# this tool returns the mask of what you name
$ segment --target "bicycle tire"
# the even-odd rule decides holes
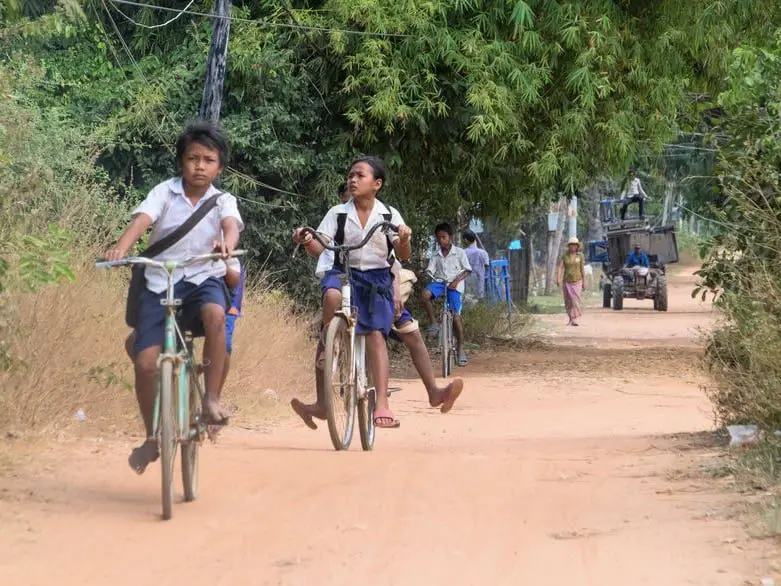
[[[442,372],[442,377],[446,378],[450,376],[450,366],[451,362],[450,355],[450,340],[451,336],[450,327],[450,320],[447,312],[443,312],[443,315],[441,325],[440,343]]]
[[[174,426],[175,418],[173,392],[173,363],[169,360],[164,360],[161,365],[159,386],[160,394],[159,426],[160,430],[160,450],[162,470],[161,475],[162,501],[162,520],[170,520],[173,512],[173,486],[174,466],[176,447],[176,438]]]
[[[354,379],[354,370],[351,377],[350,334],[346,319],[341,316],[335,316],[330,323],[326,334],[323,385],[324,401],[330,437],[335,450],[339,451],[349,449],[352,439],[354,428],[356,412],[356,399],[357,391]],[[334,370],[337,365],[340,371],[338,382],[334,378]],[[344,413],[344,422],[342,425],[341,418]]]
[[[365,451],[371,451],[374,446],[376,434],[376,426],[374,420],[374,412],[376,405],[376,390],[373,388],[369,388],[364,398],[358,400],[358,413],[359,431],[362,449]],[[367,386],[370,387],[371,383],[370,375],[367,374]]]
[[[185,439],[182,443],[181,454],[181,466],[184,497],[184,502],[192,502],[196,500],[198,495],[198,461],[200,442],[200,432],[199,427],[201,420],[202,401],[197,389],[197,385],[199,376],[192,370],[190,363],[187,374],[189,383],[188,387],[189,403],[188,423],[185,427]],[[198,433],[193,436],[193,429]]]

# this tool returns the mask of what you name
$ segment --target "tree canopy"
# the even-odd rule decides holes
[[[312,222],[335,200],[335,191],[352,156],[363,153],[379,154],[388,161],[392,174],[387,196],[420,235],[434,219],[453,218],[458,210],[512,220],[556,191],[574,192],[600,176],[622,174],[638,157],[660,152],[684,130],[696,130],[727,79],[733,48],[768,36],[768,22],[778,21],[779,3],[769,0],[712,1],[502,0],[488,3],[471,0],[234,0],[222,120],[232,145],[232,162],[223,182],[242,199],[250,243],[274,268],[289,265],[288,229],[297,223]],[[180,1],[73,0],[7,2],[2,18],[8,56],[5,66],[22,79],[31,66],[44,70],[28,98],[75,120],[102,143],[99,162],[125,197],[134,199],[172,172],[171,146],[179,129],[198,109],[211,30],[211,1],[195,0],[184,13]]]

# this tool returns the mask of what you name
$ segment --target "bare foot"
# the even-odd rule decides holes
[[[326,415],[324,409],[317,403],[309,405],[302,403],[299,399],[292,399],[290,404],[295,413],[297,414],[310,429],[317,430],[317,424],[312,420],[315,418],[322,420],[326,420]]]
[[[429,393],[429,400],[431,407],[440,407],[441,413],[446,413],[450,411],[463,390],[464,384],[462,378],[457,378],[452,381],[443,389],[439,389]]]
[[[204,399],[203,404],[203,413],[204,421],[207,425],[220,426],[228,425],[229,419],[228,415],[223,412],[218,401],[211,399],[207,395]]]
[[[139,475],[143,474],[149,464],[155,462],[159,457],[159,452],[156,440],[147,440],[140,446],[132,450],[131,454],[128,459],[129,466]]]

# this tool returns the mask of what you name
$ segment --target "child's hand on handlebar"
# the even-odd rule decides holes
[[[312,239],[313,237],[310,231],[302,227],[295,229],[293,235],[293,241],[295,244],[304,245],[308,244]]]
[[[221,240],[213,240],[213,249],[215,253],[219,253],[226,259],[232,256],[235,248],[223,239]]]
[[[127,251],[119,247],[116,246],[106,251],[103,258],[107,261],[116,261],[120,260],[124,258]]]

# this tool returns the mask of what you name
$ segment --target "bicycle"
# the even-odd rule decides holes
[[[198,454],[200,445],[206,436],[213,440],[212,430],[202,419],[201,412],[205,391],[201,373],[201,364],[197,362],[192,332],[187,331],[183,333],[177,321],[177,309],[181,304],[181,300],[174,297],[174,285],[173,276],[176,269],[207,260],[218,261],[224,258],[219,252],[190,257],[182,261],[157,261],[143,257],[131,257],[115,261],[97,261],[95,267],[100,268],[111,268],[138,265],[160,268],[166,272],[168,280],[166,298],[160,302],[166,309],[164,346],[158,360],[158,371],[153,430],[153,438],[157,441],[161,458],[162,518],[167,521],[172,518],[174,465],[177,446],[181,443],[181,470],[185,502],[191,502],[197,499],[198,477]],[[242,256],[246,251],[236,250],[232,256]]]
[[[358,416],[360,438],[363,451],[373,450],[376,432],[374,413],[376,405],[376,389],[370,386],[372,382],[368,373],[365,343],[365,337],[356,334],[357,310],[352,305],[351,269],[349,259],[349,253],[365,246],[378,229],[398,231],[398,227],[389,222],[380,222],[372,227],[361,242],[354,246],[329,244],[325,239],[332,240],[329,235],[322,234],[310,227],[301,228],[300,234],[310,233],[325,249],[334,252],[341,261],[345,271],[341,276],[341,305],[330,322],[326,334],[323,385],[324,404],[330,437],[336,451],[349,450],[354,431],[356,411]]]
[[[448,378],[451,374],[457,362],[457,355],[456,340],[453,331],[454,314],[449,305],[448,298],[448,281],[441,279],[437,279],[430,273],[427,274],[432,282],[440,283],[445,286],[445,292],[443,296],[443,301],[439,337],[439,348],[441,356],[442,374],[442,378]]]

